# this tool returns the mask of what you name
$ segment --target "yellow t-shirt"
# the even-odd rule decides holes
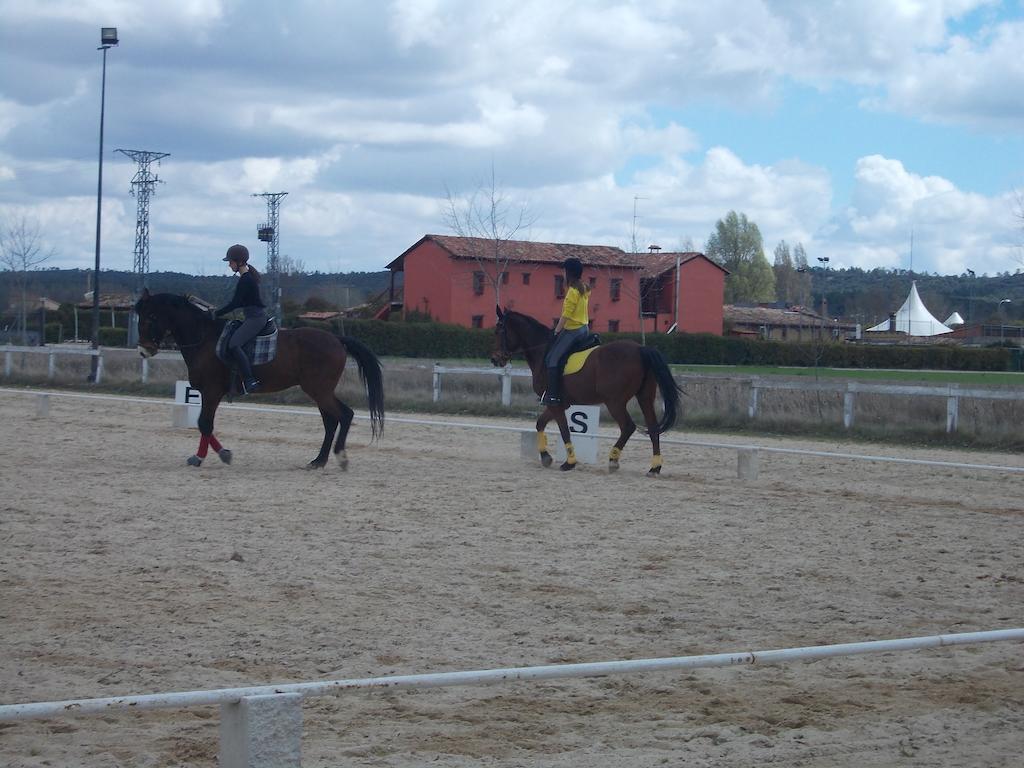
[[[564,298],[562,316],[567,319],[563,327],[568,330],[575,330],[589,323],[588,307],[589,297],[589,291],[585,290],[581,292],[575,287],[569,287]]]

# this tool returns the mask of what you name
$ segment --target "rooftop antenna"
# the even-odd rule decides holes
[[[150,241],[149,234],[149,216],[150,198],[154,192],[157,183],[162,183],[158,176],[151,172],[150,167],[153,162],[160,164],[161,159],[167,157],[169,153],[140,150],[118,149],[114,152],[123,154],[137,162],[137,171],[131,182],[131,195],[137,199],[137,216],[133,266],[134,281],[133,288],[133,306],[128,328],[128,340],[129,348],[137,343],[137,321],[134,310],[134,305],[147,285],[147,278],[149,271]]]
[[[289,192],[278,193],[261,193],[251,195],[255,197],[261,197],[266,199],[268,212],[266,222],[258,227],[258,239],[267,243],[266,274],[270,288],[272,314],[279,324],[281,320],[281,299],[280,276],[279,247],[279,209],[281,201]]]

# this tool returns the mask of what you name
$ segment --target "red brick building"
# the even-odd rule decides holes
[[[722,334],[722,301],[726,271],[700,253],[629,254],[615,247],[513,241],[502,243],[500,261],[504,268],[498,273],[498,260],[485,256],[495,248],[491,240],[428,234],[387,265],[391,273],[390,301],[384,312],[421,312],[437,321],[471,327],[493,327],[495,320],[495,282],[499,283],[497,300],[501,305],[554,325],[560,313],[565,288],[562,264],[569,256],[577,258],[584,264],[584,279],[592,285],[590,304],[591,329],[597,332],[636,332],[640,330],[666,332],[675,324],[680,331]]]

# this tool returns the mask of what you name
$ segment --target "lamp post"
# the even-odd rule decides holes
[[[999,302],[999,309],[1001,328],[1001,344],[1005,344],[1005,317],[1003,307],[1003,305],[1011,303],[1011,299],[1005,298]]]
[[[971,280],[969,282],[969,302],[967,323],[969,324],[973,319],[973,305],[974,285],[976,274],[974,270],[967,268],[966,273],[970,276]]]
[[[98,166],[97,203],[94,270],[93,279],[92,336],[91,342],[92,349],[98,352],[100,319],[99,304],[100,298],[99,285],[101,236],[101,219],[103,164],[106,59],[107,49],[118,45],[117,28],[101,28],[101,46],[97,49],[102,51],[101,109],[100,120]],[[91,362],[90,382],[96,382],[99,359],[97,354],[93,354]]]

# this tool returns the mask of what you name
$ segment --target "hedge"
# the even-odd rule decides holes
[[[647,334],[646,345],[658,349],[671,364],[689,364],[856,368],[867,368],[1002,371],[1019,368],[1020,362],[1009,349],[1001,348],[972,348],[946,344],[925,346],[873,345],[850,343],[790,343],[700,334]],[[344,320],[344,334],[359,339],[378,355],[433,359],[488,358],[495,349],[494,329],[473,329],[437,323],[409,323],[372,320]],[[340,334],[343,326],[337,321],[328,324],[301,320],[299,325],[323,328]],[[641,340],[639,334],[602,333],[605,342],[621,339]]]

